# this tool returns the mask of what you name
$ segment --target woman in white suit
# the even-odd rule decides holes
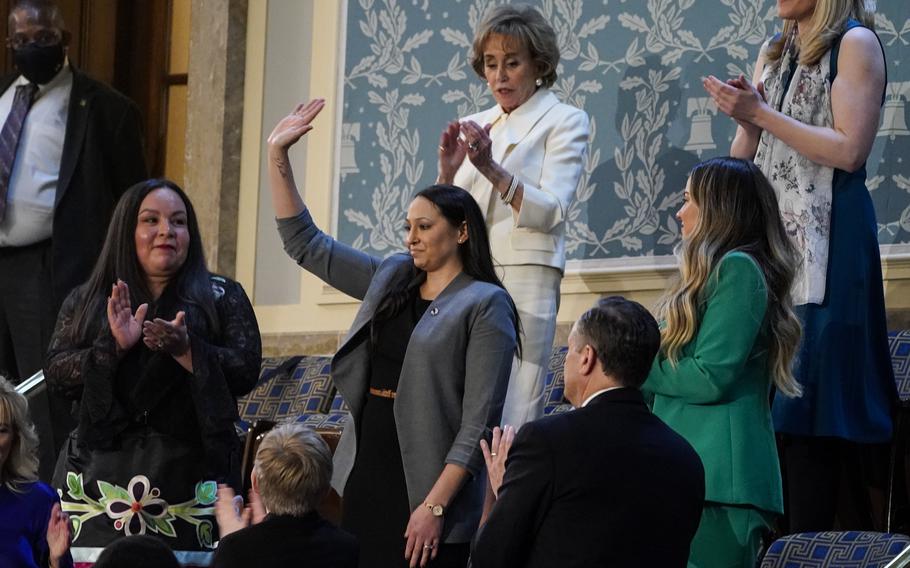
[[[559,53],[556,36],[551,26],[535,8],[523,5],[505,5],[492,8],[477,31],[473,42],[472,67],[486,81],[497,104],[489,109],[451,123],[440,137],[438,183],[451,184],[467,189],[479,204],[488,225],[493,256],[502,269],[502,281],[518,307],[523,327],[523,356],[513,365],[502,421],[517,426],[543,415],[543,381],[554,338],[562,275],[565,267],[565,221],[581,175],[590,128],[586,112],[561,102],[548,88],[555,82]]]

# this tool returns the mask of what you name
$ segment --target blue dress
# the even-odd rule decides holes
[[[48,566],[49,550],[46,538],[46,531],[52,506],[59,501],[57,494],[47,485],[40,481],[25,485],[23,493],[14,493],[4,484],[0,484],[0,568],[34,568]],[[72,566],[72,562],[67,553],[66,559],[69,563],[63,562],[63,566]]]
[[[796,312],[803,325],[803,337],[794,371],[804,390],[802,397],[792,399],[777,393],[772,409],[776,431],[792,435],[836,437],[860,443],[885,443],[892,438],[891,408],[897,396],[889,351],[880,258],[876,231],[877,225],[871,198],[865,184],[866,172],[864,167],[852,174],[835,169],[826,295],[823,303],[798,306]]]
[[[835,169],[832,186],[832,207],[825,297],[822,303],[797,306],[796,312],[803,325],[803,337],[794,370],[795,377],[803,387],[804,395],[799,398],[788,398],[777,392],[772,409],[775,431],[791,435],[836,437],[859,443],[883,443],[891,440],[892,430],[891,410],[897,397],[889,351],[881,266],[875,212],[866,184],[866,168],[851,173]],[[831,82],[835,76],[839,41],[831,50]],[[861,24],[852,19],[846,26],[845,32]]]

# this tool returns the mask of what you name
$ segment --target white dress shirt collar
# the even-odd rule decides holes
[[[604,389],[599,390],[593,393],[585,399],[582,403],[578,408],[582,408],[589,404],[589,402],[601,394],[606,392],[625,387],[619,386],[614,386],[616,387],[611,387]]]

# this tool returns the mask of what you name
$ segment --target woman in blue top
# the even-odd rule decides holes
[[[37,480],[38,460],[38,439],[33,425],[28,418],[27,401],[6,379],[0,377],[0,563],[4,566],[54,568],[71,567],[69,520],[61,510],[58,497],[52,488]]]
[[[754,161],[774,185],[786,230],[803,254],[803,262],[792,293],[805,332],[794,372],[805,393],[799,400],[776,397],[773,407],[775,431],[785,435],[783,449],[788,489],[789,532],[832,529],[842,473],[861,475],[858,468],[869,470],[869,452],[881,452],[883,462],[892,433],[891,408],[897,397],[889,353],[875,211],[866,184],[865,164],[874,143],[887,76],[882,45],[873,30],[874,13],[864,0],[779,0],[778,15],[784,20],[783,33],[769,40],[759,53],[752,85],[743,77],[724,83],[710,76],[704,83],[720,109],[739,123],[731,154]],[[865,502],[865,518],[841,519],[841,528],[872,528],[868,495],[854,495],[858,504]]]

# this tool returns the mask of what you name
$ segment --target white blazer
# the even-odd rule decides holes
[[[523,183],[524,195],[520,211],[516,214],[511,207],[503,204],[490,182],[466,158],[454,177],[454,184],[469,191],[478,203],[487,220],[493,257],[500,265],[540,265],[553,267],[563,272],[565,265],[565,220],[582,173],[589,135],[589,120],[586,112],[561,102],[547,88],[541,88],[527,101],[507,115],[498,104],[487,110],[461,119],[472,120],[480,125],[493,124],[491,132],[493,159]]]

